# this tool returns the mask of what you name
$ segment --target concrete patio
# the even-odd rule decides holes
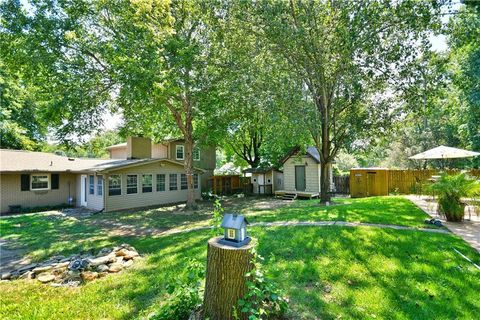
[[[479,252],[480,252],[480,218],[472,209],[467,207],[465,211],[466,212],[465,217],[463,222],[448,222],[442,217],[437,214],[437,203],[427,196],[409,195],[405,197],[411,201],[431,217],[436,219],[440,219],[445,226],[451,231],[463,239]]]

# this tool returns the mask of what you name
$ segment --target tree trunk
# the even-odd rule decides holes
[[[246,314],[240,312],[241,308],[237,304],[239,299],[243,298],[246,292],[246,279],[245,274],[253,269],[251,262],[252,256],[252,250],[256,244],[254,239],[245,246],[238,248],[222,245],[217,242],[223,237],[216,237],[209,240],[208,244],[207,263],[206,282],[204,298],[204,307],[205,317],[214,320],[234,319],[233,314],[234,306],[236,306],[239,319],[247,319]]]
[[[196,209],[197,205],[195,199],[195,191],[193,183],[193,139],[191,135],[185,135],[185,158],[184,167],[186,172],[187,182],[187,198],[186,209]]]
[[[330,182],[329,173],[330,175],[329,168],[329,163],[325,162],[321,162],[320,167],[321,165],[321,181],[320,179],[321,184],[321,188],[320,195],[321,203],[326,203],[326,202],[331,200],[331,197],[329,192],[330,190]]]

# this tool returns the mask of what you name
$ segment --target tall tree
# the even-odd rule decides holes
[[[168,132],[182,135],[185,141],[185,166],[188,186],[187,207],[195,207],[193,183],[193,146],[197,127],[206,132],[207,125],[200,124],[210,108],[215,106],[214,86],[212,82],[214,70],[209,63],[209,19],[215,16],[206,14],[210,11],[209,3],[180,0],[171,1],[155,0],[122,0],[99,2],[76,0],[67,2],[45,1],[30,2],[32,8],[28,14],[19,2],[11,0],[2,5],[2,30],[25,40],[19,48],[23,64],[33,82],[43,88],[51,122],[58,125],[57,133],[60,139],[67,140],[71,134],[89,133],[102,123],[102,114],[109,110],[122,112],[126,125],[126,131],[137,133],[156,138]]]
[[[226,151],[241,166],[247,165],[253,168],[260,166],[279,165],[278,161],[292,147],[305,141],[305,132],[302,127],[293,124],[287,114],[292,105],[296,105],[303,96],[293,89],[299,84],[286,71],[286,65],[274,57],[266,42],[257,35],[261,26],[242,19],[243,7],[235,2],[227,2],[224,16],[220,23],[215,26],[219,35],[213,44],[215,53],[220,62],[221,78],[219,86],[223,99],[221,112],[219,116],[225,128],[226,133],[221,140]]]
[[[438,21],[438,7],[436,2],[402,1],[289,1],[276,1],[265,0],[254,2],[244,1],[246,20],[254,19],[262,31],[259,36],[267,38],[277,56],[289,64],[291,74],[301,80],[303,84],[299,89],[304,91],[310,103],[310,109],[298,108],[302,111],[298,116],[304,118],[310,129],[311,134],[321,156],[321,201],[329,200],[328,192],[329,186],[328,168],[338,151],[353,137],[362,138],[367,132],[371,135],[374,129],[389,121],[392,106],[387,103],[389,85],[408,71],[416,57],[427,45],[428,32],[433,23]]]

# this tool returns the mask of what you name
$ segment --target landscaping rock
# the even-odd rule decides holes
[[[128,252],[128,250],[124,248],[121,249],[117,251],[116,250],[116,255],[117,257],[121,256],[125,256]]]
[[[99,257],[107,255],[112,252],[112,249],[110,248],[104,248],[102,249],[101,249],[97,255],[97,257]]]
[[[98,278],[98,274],[97,272],[87,271],[83,271],[82,273],[81,271],[81,276],[84,281],[92,281]]]
[[[28,271],[24,273],[19,276],[19,279],[34,279],[35,277],[35,273],[31,271]]]
[[[28,264],[30,265],[23,266],[16,270],[20,273],[27,271],[30,271],[37,267],[40,264],[36,263],[32,263],[34,264]]]
[[[127,251],[126,255],[125,255],[122,257],[126,260],[129,260],[139,256],[138,252],[130,250],[128,251]]]
[[[123,269],[123,265],[119,263],[112,263],[110,266],[108,271],[112,273],[115,273],[121,271]]]
[[[55,276],[51,274],[45,273],[44,273],[37,276],[38,281],[42,282],[43,283],[47,283],[52,281],[55,280]]]
[[[9,272],[5,273],[4,272],[1,276],[1,280],[10,280],[12,276],[13,275]]]
[[[53,266],[52,265],[48,265],[46,266],[41,266],[37,267],[32,270],[33,273],[38,274],[43,273],[49,271],[53,269]]]
[[[64,268],[68,267],[69,263],[70,265],[69,261],[65,261],[67,262],[60,262],[54,265],[55,268]]]
[[[74,270],[70,270],[66,273],[65,278],[68,281],[80,281],[81,278],[80,273],[79,271]]]
[[[96,272],[108,272],[109,268],[110,267],[105,264],[103,264],[98,266],[97,266],[96,270],[98,271]]]
[[[116,261],[116,258],[113,256],[107,255],[109,256],[104,256],[92,259],[89,261],[91,266],[96,266],[103,265]]]
[[[18,269],[1,275],[1,280],[8,281],[19,278],[24,279],[36,279],[43,283],[49,283],[54,287],[62,286],[75,287],[85,282],[92,281],[98,278],[106,276],[109,273],[115,273],[119,272],[125,268],[131,267],[136,259],[140,258],[138,252],[131,246],[127,244],[122,244],[121,246],[113,248],[102,248],[97,255],[93,255],[93,251],[86,251],[79,254],[68,257],[57,255],[52,257],[40,264],[34,263],[21,267]]]
[[[133,265],[133,260],[129,259],[131,260],[127,260],[123,262],[123,266],[126,268],[127,268]]]

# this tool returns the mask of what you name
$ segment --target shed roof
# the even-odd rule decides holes
[[[306,148],[305,155],[311,156],[310,157],[315,161],[320,164],[320,155],[316,147],[314,146],[309,146]],[[288,159],[297,154],[300,150],[300,146],[295,146],[297,147],[292,148],[282,160],[281,163],[285,163]]]
[[[277,169],[273,167],[270,167],[266,168],[250,168],[243,170],[243,173],[267,173],[271,171],[275,171],[282,172],[281,170],[277,170]]]
[[[97,171],[99,172],[113,170],[133,166],[156,162],[167,162],[184,167],[183,163],[167,159],[134,159],[130,160],[122,159],[104,159],[76,158],[61,156],[51,153],[18,150],[0,149],[0,172],[4,173],[25,172],[76,172]],[[195,168],[195,170],[203,172],[205,170]]]
[[[233,214],[227,214],[229,213],[225,214],[221,225],[222,228],[236,229],[240,229],[244,227],[248,224],[249,224],[245,217],[243,215]]]

